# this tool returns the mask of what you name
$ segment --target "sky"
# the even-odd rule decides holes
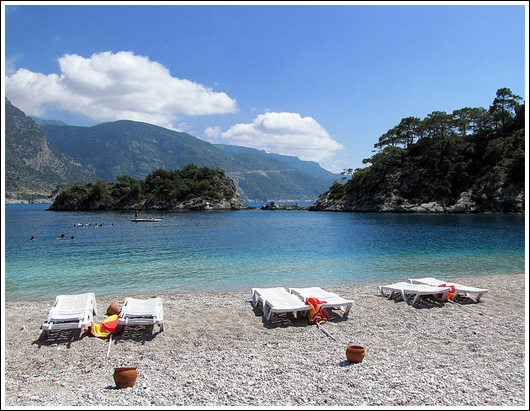
[[[29,116],[58,120],[77,126],[91,126],[105,121],[126,120],[142,121],[185,132],[208,142],[239,145],[314,161],[333,173],[364,167],[363,159],[371,157],[379,137],[408,116],[423,118],[434,111],[450,112],[465,107],[490,107],[498,88],[507,88],[525,100],[527,89],[527,2],[462,3],[448,2],[412,3],[380,2],[297,2],[203,3],[199,2],[121,3],[88,2],[50,3],[2,1],[3,78],[2,94]]]

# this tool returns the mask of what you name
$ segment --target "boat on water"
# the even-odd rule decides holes
[[[159,218],[155,218],[151,217],[149,218],[135,218],[131,219],[131,222],[158,222],[162,220]]]

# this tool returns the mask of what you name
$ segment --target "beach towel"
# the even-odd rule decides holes
[[[106,338],[112,333],[116,333],[118,324],[118,315],[111,315],[100,324],[92,322],[90,328],[91,335],[102,338]]]
[[[309,316],[309,320],[311,324],[318,323],[323,323],[328,321],[328,316],[323,307],[323,305],[328,301],[321,301],[314,297],[309,297],[305,303],[310,306]]]
[[[453,285],[449,285],[448,287],[452,288],[450,289],[452,290],[447,293],[447,301],[452,301],[454,298],[455,290],[455,286]],[[439,287],[447,287],[447,286],[444,282],[444,284],[440,284]],[[442,294],[438,294],[437,297],[440,298],[443,296],[443,292]]]

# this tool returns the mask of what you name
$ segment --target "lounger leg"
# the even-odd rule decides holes
[[[403,291],[401,293],[403,298],[406,303],[410,305],[410,303],[406,295],[405,291],[401,290]],[[416,299],[416,297],[414,300],[415,303]]]
[[[253,307],[256,307],[256,296],[254,292],[252,295],[252,303]]]
[[[268,310],[267,311],[267,306],[266,301],[263,301],[263,314],[266,319],[269,320],[270,314]]]
[[[476,302],[478,302],[483,294],[484,293],[481,293],[477,295]]]
[[[352,305],[347,305],[345,311],[343,315],[345,317],[347,317],[350,311]]]
[[[414,306],[418,300],[420,296],[420,294],[416,294],[416,296],[415,296],[411,305]]]
[[[159,324],[160,332],[163,332],[164,330],[164,324],[162,323]]]

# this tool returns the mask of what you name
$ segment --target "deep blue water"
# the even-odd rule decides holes
[[[59,212],[45,211],[49,204],[5,205],[5,300],[30,300],[53,299],[56,295],[92,291],[99,295],[127,295],[249,290],[253,287],[342,285],[362,283],[383,283],[427,275],[444,278],[525,272],[525,217],[521,215],[362,214],[295,211],[141,212],[140,217],[154,216],[163,219],[158,223],[132,223],[132,212]],[[67,239],[59,239],[62,233]]]

